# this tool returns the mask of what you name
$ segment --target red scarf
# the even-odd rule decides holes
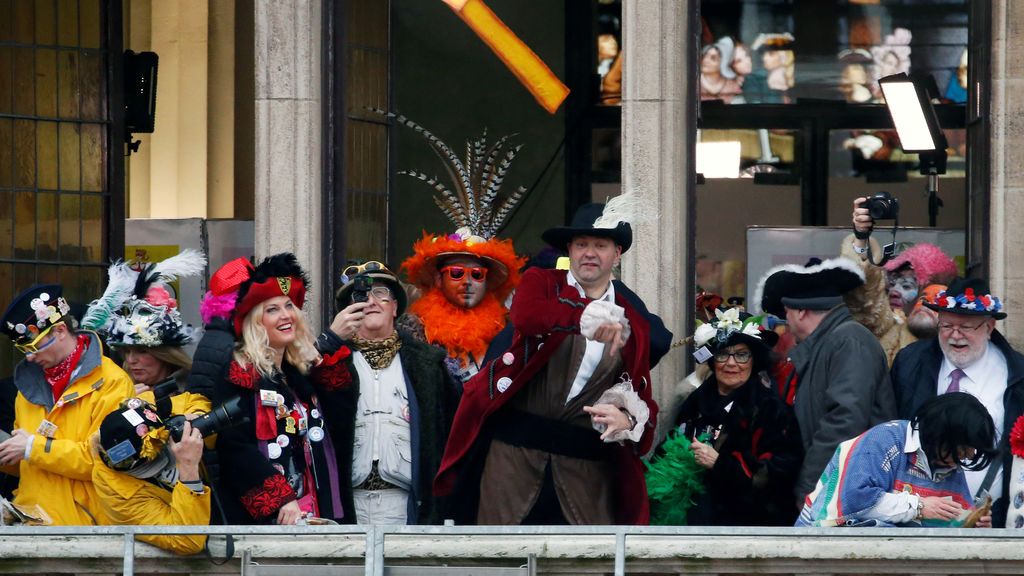
[[[86,334],[77,335],[77,343],[75,349],[69,356],[53,367],[44,369],[44,374],[47,381],[50,385],[52,389],[55,402],[59,399],[70,383],[70,378],[82,355],[87,348],[89,342],[89,338]]]

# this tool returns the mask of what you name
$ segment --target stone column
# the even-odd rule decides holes
[[[258,258],[285,251],[293,251],[311,278],[312,284],[305,310],[312,329],[319,330],[321,308],[327,295],[321,293],[323,273],[321,266],[321,185],[322,173],[321,150],[321,2],[317,0],[255,0],[255,250]]]
[[[687,140],[694,127],[686,125],[686,108],[694,104],[688,100],[686,79],[691,76],[686,55],[691,0],[682,3],[677,0],[624,0],[623,11],[622,185],[624,191],[637,194],[647,203],[652,217],[634,227],[634,248],[623,257],[622,272],[624,281],[638,293],[651,311],[659,315],[678,340],[684,337],[685,306],[691,305],[686,295],[686,280],[689,268],[686,248],[691,232],[687,227],[686,185],[688,172],[692,170],[687,153]],[[675,348],[663,359],[653,374],[654,396],[663,409],[671,405],[676,385],[685,375],[684,351]]]
[[[997,326],[1018,350],[1024,347],[1020,326],[1024,326],[1024,249],[1024,236],[1020,232],[1020,223],[1024,210],[1024,124],[1021,120],[1024,116],[1024,3],[1014,0],[992,0],[991,55],[992,90],[990,115],[991,131],[990,241],[989,246],[990,283],[993,293],[1004,298],[1008,317]]]

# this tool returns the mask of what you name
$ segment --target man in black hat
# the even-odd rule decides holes
[[[584,205],[576,214],[571,226],[549,229],[542,236],[551,245],[568,249],[570,270],[528,269],[524,274],[509,312],[515,331],[511,346],[467,382],[435,485],[435,495],[450,496],[458,508],[450,511],[457,522],[488,524],[646,524],[650,517],[640,457],[651,448],[657,407],[652,397],[650,369],[668,348],[672,335],[625,285],[612,279],[612,270],[633,240],[629,223],[607,215],[620,211],[610,203],[607,211],[599,204]]]
[[[103,417],[134,391],[132,381],[124,371],[103,355],[100,340],[93,332],[75,332],[71,308],[63,297],[61,285],[39,285],[20,293],[0,318],[0,329],[26,357],[15,368],[14,380],[18,391],[15,406],[15,420],[11,438],[0,444],[0,465],[19,471],[20,481],[13,504],[32,515],[39,515],[56,525],[104,524],[105,516],[99,508],[91,477],[94,459],[89,439],[97,430]]]
[[[895,408],[885,353],[872,333],[853,319],[842,298],[844,293],[864,283],[864,273],[856,264],[844,258],[823,261],[813,260],[806,266],[786,265],[770,269],[761,282],[759,301],[763,310],[786,320],[789,331],[795,335],[798,344],[789,355],[794,368],[784,396],[789,399],[791,388],[796,388],[794,407],[805,449],[805,457],[795,489],[798,505],[802,506],[807,495],[811,493],[838,445],[895,416]]]
[[[974,278],[954,280],[947,289],[922,304],[938,313],[938,333],[936,337],[910,344],[896,356],[891,372],[899,418],[915,413],[922,404],[939,394],[958,391],[972,394],[985,406],[995,423],[1002,456],[984,469],[967,473],[968,485],[975,496],[991,495],[993,500],[993,525],[999,527],[1004,525],[1011,498],[1007,497],[1010,479],[1009,468],[1013,458],[1008,445],[1011,429],[1018,416],[1024,413],[1024,355],[1014,350],[995,326],[996,321],[1006,317],[1001,300],[990,294],[987,282]]]

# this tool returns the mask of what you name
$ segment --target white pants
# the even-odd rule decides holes
[[[405,525],[407,521],[408,492],[401,489],[391,489],[371,491],[354,489],[353,496],[357,523],[362,525],[367,524],[396,525]]]

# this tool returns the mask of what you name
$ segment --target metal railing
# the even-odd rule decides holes
[[[361,536],[364,543],[363,572],[366,576],[381,576],[385,575],[386,543],[387,537],[416,536],[437,539],[474,537],[614,537],[614,551],[600,552],[601,557],[614,558],[614,575],[625,575],[627,558],[644,558],[642,550],[627,555],[627,539],[640,540],[654,538],[709,538],[715,543],[756,541],[759,537],[805,543],[826,538],[825,550],[831,550],[833,542],[859,542],[857,546],[898,542],[901,547],[911,551],[926,546],[942,550],[958,550],[962,562],[988,562],[982,552],[996,545],[1004,545],[991,561],[1010,562],[1024,560],[1024,531],[997,529],[805,528],[683,527],[584,526],[369,526],[336,525],[331,526],[140,526],[0,527],[0,550],[13,537],[118,536],[123,539],[123,573],[129,576],[135,574],[136,536],[165,535],[231,535],[235,537],[258,536]],[[856,560],[856,551],[835,551],[834,558]],[[715,555],[698,550],[688,555],[695,560]],[[435,559],[445,557],[442,548],[431,555]],[[497,558],[489,553],[480,553],[475,558]],[[948,554],[937,559],[958,559],[957,554]],[[792,560],[809,560],[793,552]],[[934,550],[919,552],[924,560]],[[859,553],[870,556],[870,548]],[[243,551],[237,550],[234,557],[241,557]],[[162,553],[164,558],[174,557],[169,553]],[[525,552],[520,556],[525,561],[527,556]],[[507,562],[509,555],[500,555]]]

